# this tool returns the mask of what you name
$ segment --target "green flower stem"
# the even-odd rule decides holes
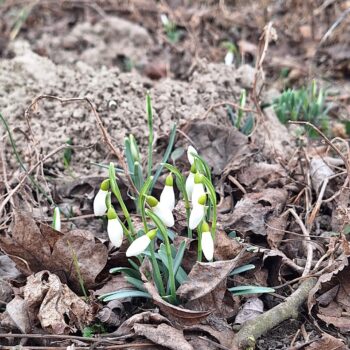
[[[153,132],[153,116],[151,100],[149,93],[147,93],[146,100],[146,108],[148,124],[149,133],[148,148],[148,177],[150,177],[152,172],[153,146],[154,137]]]
[[[166,294],[165,289],[163,284],[161,275],[158,262],[155,256],[154,245],[154,240],[153,240],[150,245],[150,247],[151,261],[154,274],[154,280],[158,290],[161,296],[164,297]]]
[[[176,167],[167,163],[165,163],[161,165],[163,165],[170,171],[175,175],[178,181],[177,182],[179,189],[183,196],[185,204],[186,215],[188,231],[188,238],[192,238],[192,231],[189,227],[190,209],[190,202],[187,194],[185,182],[185,178],[184,177]]]
[[[123,231],[127,238],[130,244],[131,243],[134,241],[134,236],[133,238],[131,234],[130,236],[130,233],[126,226],[124,224],[120,219],[118,219],[120,222],[123,229]]]
[[[214,187],[212,183],[204,175],[203,178],[203,182],[206,187],[208,191],[210,200],[212,204],[212,225],[211,232],[213,240],[215,240],[215,236],[217,223],[217,206],[216,195]]]
[[[197,243],[198,241],[197,257],[197,261],[200,262],[202,261],[202,247],[201,243],[202,239],[202,233],[200,228],[199,227],[197,232],[198,234],[198,238]],[[201,226],[200,224],[199,226]]]
[[[171,302],[174,303],[176,302],[176,291],[175,278],[174,271],[173,260],[169,238],[167,232],[167,230],[163,223],[156,214],[155,214],[151,211],[147,209],[146,212],[147,216],[149,216],[153,221],[162,234],[166,249],[168,264],[169,280],[171,297],[170,298]]]
[[[148,231],[147,220],[146,221],[145,206],[146,196],[151,186],[153,179],[153,178],[151,175],[145,182],[140,191],[138,201],[138,206],[140,211],[145,233],[149,232]]]
[[[130,230],[132,236],[134,237],[135,235],[135,230],[128,210],[124,202],[119,188],[116,180],[114,164],[111,161],[109,168],[109,173],[110,185],[113,193],[116,197],[120,205],[128,225],[128,229]]]

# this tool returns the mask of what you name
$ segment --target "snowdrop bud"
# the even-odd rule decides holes
[[[172,211],[174,209],[175,205],[175,195],[173,185],[173,179],[172,174],[169,174],[166,179],[164,188],[161,194],[160,198],[160,202],[162,206],[168,207],[168,209]]]
[[[231,65],[233,63],[234,59],[234,54],[231,50],[229,51],[228,51],[225,57],[225,64],[227,65]]]
[[[202,250],[206,259],[210,262],[213,258],[214,250],[214,244],[212,236],[210,232],[209,225],[205,222],[203,222],[202,227],[202,233],[201,242]]]
[[[130,145],[130,149],[134,162],[138,161],[139,163],[140,159],[140,155],[136,141],[133,135],[131,133],[129,137]]]
[[[106,212],[107,210],[106,199],[108,192],[110,184],[108,179],[102,182],[99,190],[95,197],[93,205],[94,212],[95,216],[103,216]]]
[[[133,241],[129,247],[126,252],[126,256],[129,257],[136,256],[144,252],[147,248],[151,242],[156,236],[157,232],[157,229],[153,229],[146,234],[140,237]]]
[[[57,231],[60,231],[61,229],[61,224],[60,211],[58,207],[55,207],[54,210],[53,219],[53,223],[52,227]]]
[[[174,218],[172,212],[168,207],[168,206],[163,203],[159,202],[155,197],[151,196],[147,196],[146,199],[147,203],[151,206],[152,211],[160,218],[165,225],[165,226],[170,227],[174,226]]]
[[[190,215],[189,222],[189,228],[192,230],[196,228],[200,223],[203,219],[205,215],[205,210],[206,196],[204,193],[198,200],[198,204],[193,206],[193,208]]]
[[[165,26],[169,25],[169,20],[166,14],[161,14],[160,17],[162,24]]]
[[[123,229],[121,224],[113,207],[111,206],[108,210],[107,214],[108,222],[107,227],[107,231],[109,238],[109,239],[114,246],[118,248],[121,246],[123,239]]]
[[[195,154],[197,155],[198,153],[194,147],[190,145],[188,148],[187,152],[187,156],[189,161],[191,165],[194,163],[194,156],[191,154]]]

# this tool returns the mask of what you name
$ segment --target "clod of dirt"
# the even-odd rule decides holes
[[[145,95],[147,90],[151,89],[154,113],[154,123],[156,134],[169,132],[174,122],[180,122],[202,117],[207,109],[213,104],[223,100],[231,100],[240,95],[240,88],[236,80],[237,71],[232,67],[221,64],[209,64],[202,67],[191,77],[189,82],[184,82],[165,79],[156,84],[136,72],[122,73],[116,68],[109,69],[103,68],[95,70],[85,64],[78,63],[70,67],[55,64],[51,61],[32,52],[26,42],[16,40],[13,44],[14,59],[0,61],[0,84],[6,93],[0,94],[0,108],[11,129],[19,151],[24,159],[25,163],[29,163],[34,157],[34,145],[42,154],[46,154],[53,149],[71,139],[73,146],[85,146],[73,154],[70,166],[76,176],[91,173],[91,169],[96,173],[103,171],[91,166],[90,162],[101,162],[108,156],[108,152],[102,141],[93,115],[83,102],[60,103],[56,101],[42,100],[28,113],[28,124],[24,117],[24,112],[34,98],[40,94],[49,94],[65,98],[74,97],[88,97],[96,107],[99,114],[114,143],[119,147],[123,142],[124,135],[132,132],[142,145],[145,145],[147,134],[146,130]],[[227,124],[227,114],[224,107],[213,111],[206,117],[209,122]],[[48,163],[52,170],[64,171],[63,155],[59,154],[52,158]],[[13,152],[9,144],[6,148],[10,167],[14,169],[18,167],[11,155]],[[12,103],[8,104],[9,99]]]

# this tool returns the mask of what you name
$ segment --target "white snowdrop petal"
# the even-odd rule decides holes
[[[175,195],[173,186],[169,186],[165,185],[162,192],[160,197],[160,201],[161,205],[166,207],[170,210],[172,211],[175,207]]]
[[[195,206],[198,204],[198,200],[205,192],[203,184],[194,184],[191,201],[192,201],[192,205]]]
[[[211,233],[209,232],[203,232],[202,235],[201,244],[203,253],[205,257],[208,261],[211,261],[213,259],[214,249],[214,244]]]
[[[133,241],[129,247],[126,252],[126,256],[129,257],[140,255],[142,253],[146,250],[148,246],[151,242],[150,238],[146,235],[144,235],[140,237]]]
[[[108,191],[103,191],[105,190],[100,189],[96,195],[94,199],[93,207],[95,216],[102,216],[106,213],[107,209],[106,202],[106,197],[108,193]]]
[[[189,199],[190,200],[191,200],[194,186],[194,179],[195,173],[194,175],[191,171],[186,180],[186,185],[185,183],[186,188],[186,192]]]
[[[234,55],[233,52],[229,51],[229,53],[228,51],[225,57],[225,63],[226,65],[230,65],[232,64],[234,59]]]
[[[196,228],[200,223],[204,217],[205,213],[205,208],[203,205],[197,204],[199,205],[194,206],[190,214],[189,223],[189,228],[192,230]]]
[[[174,226],[174,218],[171,210],[167,207],[163,205],[159,202],[156,206],[152,208],[153,212],[160,218],[165,225],[165,226],[170,227]]]
[[[60,211],[58,207],[55,207],[54,212],[55,220],[54,225],[54,229],[57,231],[61,231],[61,224]]]
[[[118,248],[121,246],[123,239],[123,229],[118,219],[117,218],[115,219],[108,219],[107,230],[109,238],[109,239],[114,246]]]
[[[166,14],[161,14],[160,17],[161,21],[164,26],[167,26],[169,24],[169,20]]]
[[[191,165],[194,163],[194,155],[193,157],[192,153],[197,154],[198,154],[196,150],[193,146],[190,145],[188,148],[187,152],[187,156],[189,161]]]

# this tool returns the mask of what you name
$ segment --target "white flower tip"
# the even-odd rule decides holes
[[[160,199],[160,205],[163,206],[172,211],[175,207],[175,195],[173,186],[171,186],[165,185],[161,194]]]
[[[203,232],[202,235],[201,246],[202,244],[202,250],[205,257],[208,261],[211,261],[213,259],[214,251],[214,243],[210,232]]]
[[[187,150],[187,156],[189,161],[191,165],[194,163],[194,156],[191,154],[198,154],[198,153],[194,147],[190,145]]]
[[[151,239],[146,235],[144,235],[140,237],[133,241],[129,247],[126,252],[126,256],[129,257],[137,256],[144,252],[147,248],[150,243],[151,243]]]
[[[53,228],[57,231],[61,231],[61,224],[60,211],[58,207],[55,207],[54,209],[54,213]]]
[[[114,246],[118,248],[120,247],[123,241],[123,229],[118,219],[116,218],[114,219],[112,219],[108,220],[107,230],[109,238],[109,239]]]
[[[227,53],[225,57],[225,63],[226,65],[230,65],[232,64],[234,59],[234,55],[232,51],[231,51],[227,52]]]
[[[196,228],[200,223],[204,217],[204,212],[205,207],[204,206],[197,204],[199,205],[194,206],[191,212],[189,222],[189,228],[192,230]]]
[[[95,216],[102,216],[106,213],[107,209],[106,202],[106,197],[108,193],[108,191],[103,191],[105,190],[100,189],[96,195],[94,199],[93,205],[94,213]]]

